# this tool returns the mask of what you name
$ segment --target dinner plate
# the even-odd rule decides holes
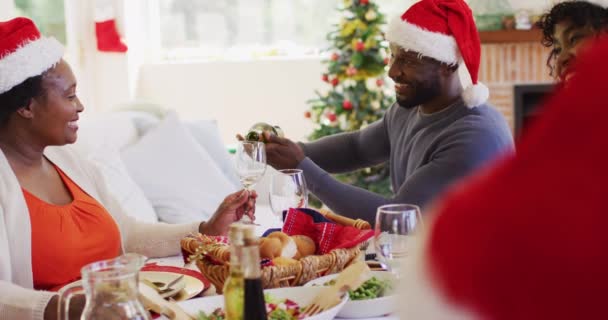
[[[151,282],[161,282],[167,284],[179,277],[179,276],[184,275],[183,279],[176,283],[175,288],[184,287],[174,295],[169,293],[162,295],[166,297],[171,296],[174,300],[179,301],[187,300],[200,294],[210,287],[210,283],[200,272],[184,268],[169,266],[147,265],[141,269],[139,274],[140,280],[145,279]]]
[[[208,289],[211,285],[209,281],[201,273],[197,271],[184,268],[169,266],[162,266],[151,264],[143,267],[139,273],[140,280],[145,279],[151,282],[156,282],[169,283],[182,275],[184,275],[183,279],[178,282],[174,287],[176,290],[162,294],[166,298],[171,297],[177,301],[183,301],[199,295]],[[59,291],[59,293],[69,288],[82,285],[82,280],[78,280],[62,287]]]
[[[264,290],[264,294],[269,294],[275,299],[289,299],[297,303],[301,308],[306,306],[325,288],[319,287],[290,287],[286,288],[281,288]],[[193,316],[198,316],[200,311],[202,311],[208,314],[214,311],[215,309],[224,307],[224,295],[216,295],[207,297],[199,298],[183,301],[178,303],[184,311]],[[308,320],[332,320],[348,300],[348,295],[345,295],[339,304],[325,311],[314,316],[305,318]],[[166,319],[168,318],[162,317],[159,319]]]
[[[363,300],[349,300],[336,316],[343,318],[364,318],[379,317],[394,313],[397,309],[398,304],[396,295],[383,296],[379,298]],[[335,278],[339,274],[333,274],[312,280],[304,285],[306,287],[313,287],[322,286],[326,283]],[[396,281],[394,276],[392,273],[385,271],[372,271],[370,274],[380,280],[388,280],[395,285]]]

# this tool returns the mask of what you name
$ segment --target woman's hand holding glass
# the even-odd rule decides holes
[[[256,191],[242,190],[235,193],[228,195],[220,205],[212,217],[206,222],[200,223],[199,232],[209,235],[226,235],[230,224],[237,221],[246,216],[251,221],[255,221],[255,208],[257,197]]]

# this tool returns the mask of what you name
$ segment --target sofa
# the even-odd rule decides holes
[[[220,136],[217,122],[210,120],[182,120],[176,112],[145,103],[134,103],[109,112],[93,114],[82,114],[79,124],[78,141],[73,145],[77,152],[101,170],[103,177],[110,186],[116,198],[135,219],[148,222],[182,223],[207,220],[215,211],[225,196],[242,188],[235,171],[233,158]],[[255,188],[259,195],[256,208],[256,221],[266,228],[275,227],[281,223],[272,213],[268,201],[269,177],[276,171],[268,166],[265,175]]]

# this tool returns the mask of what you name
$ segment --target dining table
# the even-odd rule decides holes
[[[280,228],[282,223],[277,217],[270,213],[266,212],[258,212],[256,215],[256,234],[260,236],[269,229],[276,228]],[[182,255],[177,255],[175,256],[149,259],[147,264],[154,264],[158,266],[165,266],[185,268],[200,272],[195,264],[191,263],[185,264],[184,259]],[[357,320],[397,320],[400,318],[396,315],[387,315],[383,317],[363,318],[357,318]],[[208,289],[203,292],[199,297],[209,296],[217,294],[213,285],[211,285]],[[338,319],[354,320],[355,319],[343,318],[335,318]],[[369,250],[373,250],[371,247]]]

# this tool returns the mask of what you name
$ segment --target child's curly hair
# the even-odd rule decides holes
[[[543,14],[538,23],[543,32],[542,44],[546,47],[552,47],[554,44],[553,32],[554,33],[556,24],[567,21],[578,27],[590,26],[597,31],[608,30],[608,9],[596,4],[585,1],[575,0],[573,1],[567,1],[559,3],[552,7],[547,13]],[[550,68],[552,76],[554,71],[554,62],[558,53],[554,50],[552,50],[547,60],[547,66]]]

